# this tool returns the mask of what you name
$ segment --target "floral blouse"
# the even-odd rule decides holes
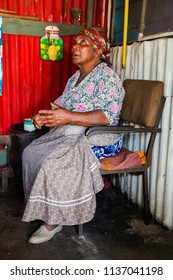
[[[71,111],[81,112],[85,112],[98,110],[102,110],[106,115],[109,121],[109,125],[115,125],[118,123],[123,100],[125,93],[120,79],[116,73],[104,62],[102,62],[93,69],[76,87],[76,83],[80,75],[80,70],[77,70],[75,74],[69,79],[67,83],[63,93],[55,102],[58,105]]]

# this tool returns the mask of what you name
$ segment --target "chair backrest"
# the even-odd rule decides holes
[[[144,80],[126,79],[123,84],[125,91],[125,97],[123,103],[121,114],[120,118],[124,121],[131,122],[143,126],[147,127],[151,127],[155,126],[156,121],[160,107],[161,101],[163,94],[164,86],[163,82],[159,81]]]

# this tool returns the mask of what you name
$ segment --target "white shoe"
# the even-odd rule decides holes
[[[61,231],[63,226],[62,225],[58,225],[55,229],[49,231],[44,225],[43,225],[39,227],[31,236],[28,241],[29,243],[36,244],[45,242],[49,240],[57,233]]]

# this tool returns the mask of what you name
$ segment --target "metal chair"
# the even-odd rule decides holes
[[[102,133],[135,133],[150,133],[150,136],[145,153],[146,157],[146,163],[138,166],[133,166],[129,168],[122,169],[116,170],[101,170],[101,174],[107,174],[134,173],[138,175],[142,174],[143,182],[143,197],[144,219],[145,224],[148,225],[150,222],[150,212],[149,208],[148,187],[148,181],[147,170],[151,164],[152,152],[156,135],[156,134],[161,132],[161,128],[159,128],[159,123],[161,118],[164,105],[165,101],[165,97],[163,96],[164,86],[163,82],[159,81],[144,80],[126,79],[123,84],[126,92],[122,108],[120,119],[120,124],[116,126],[99,126],[91,127],[86,130],[86,135],[88,138],[95,134],[100,134],[100,138]],[[83,230],[82,225],[80,225],[80,233],[82,236]],[[128,125],[124,125],[124,123],[128,123]]]

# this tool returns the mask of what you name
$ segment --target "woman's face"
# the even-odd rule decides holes
[[[84,35],[78,35],[74,41],[74,43],[72,49],[72,59],[73,63],[80,67],[81,66],[87,64],[94,59],[99,60],[100,54],[98,51],[99,51],[90,38]]]

